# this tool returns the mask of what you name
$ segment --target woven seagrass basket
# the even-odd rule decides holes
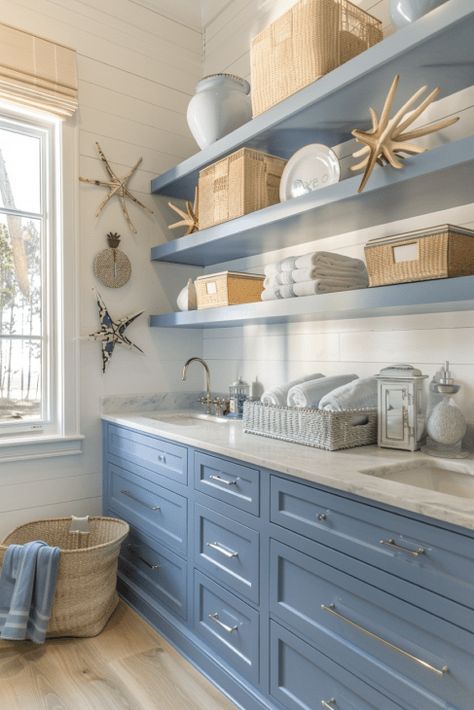
[[[266,207],[279,202],[279,188],[281,176],[286,163],[283,159],[253,149],[243,148],[200,171],[199,178],[199,228],[204,229]]]
[[[94,636],[101,632],[118,604],[118,596],[116,590],[117,562],[121,543],[129,533],[129,527],[127,523],[118,519],[107,517],[89,517],[89,533],[70,533],[71,517],[32,521],[16,528],[6,536],[0,545],[0,567],[7,547],[11,544],[23,544],[35,540],[41,540],[52,546],[58,546],[61,550],[59,570],[51,617],[48,628],[47,637],[73,636],[78,637]]]
[[[377,409],[361,409],[341,411],[282,407],[247,401],[244,405],[243,422],[244,432],[327,450],[336,450],[374,444],[377,440]]]
[[[301,0],[255,37],[251,44],[251,91],[253,116],[258,115],[380,41],[383,37],[381,22],[346,0]]]

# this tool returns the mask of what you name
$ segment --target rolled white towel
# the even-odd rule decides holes
[[[279,288],[280,284],[278,280],[278,274],[279,273],[268,276],[265,277],[263,285],[264,285],[264,288],[269,289]]]
[[[289,389],[298,384],[324,377],[324,375],[320,373],[314,373],[294,380],[286,384],[275,387],[263,393],[260,400],[264,405],[285,406],[287,402],[287,396]]]
[[[373,377],[355,379],[351,382],[338,387],[323,397],[319,403],[319,408],[334,411],[377,407],[377,380]]]
[[[366,268],[364,262],[359,259],[331,252],[319,251],[315,251],[296,258],[294,268],[298,269],[305,268],[309,268],[314,266],[330,268],[347,269],[357,269],[363,272]]]
[[[261,300],[264,301],[269,301],[279,299],[283,298],[282,297],[280,293],[280,289],[278,288],[267,288],[269,289],[264,289],[261,294]]]
[[[293,283],[293,279],[292,275],[293,271],[280,271],[277,275],[276,277],[277,281],[280,285],[286,285],[291,284]]]
[[[318,407],[321,399],[332,390],[350,382],[358,377],[355,373],[347,375],[342,375],[326,377],[312,380],[301,383],[294,386],[288,391],[287,404],[290,407]]]
[[[336,292],[340,291],[361,289],[367,287],[361,282],[358,283],[352,280],[339,280],[321,279],[297,283],[295,283],[289,287],[281,287],[281,293],[283,297],[288,297],[283,294],[283,288],[291,288],[293,295],[298,297],[303,296]]]
[[[272,276],[278,274],[280,270],[279,266],[279,262],[269,264],[264,267],[264,272],[265,276]]]
[[[296,263],[296,257],[287,257],[279,262],[279,271],[288,271],[290,272],[296,268],[295,261]]]
[[[294,290],[294,284],[290,284],[288,285],[284,285],[280,286],[279,291],[281,297],[285,299],[290,298],[291,298],[297,295]]]
[[[295,269],[290,273],[294,283],[320,279],[351,279],[358,283],[368,286],[368,274],[366,269],[362,270],[358,269],[329,269],[325,267],[314,266],[312,267]]]

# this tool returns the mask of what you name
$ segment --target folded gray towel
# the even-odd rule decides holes
[[[322,268],[333,269],[356,269],[362,271],[366,269],[364,262],[359,259],[331,252],[319,251],[315,251],[296,258],[295,265],[295,269],[308,268],[315,266]]]
[[[368,286],[368,274],[366,269],[349,269],[331,268],[316,266],[296,269],[291,272],[291,277],[294,282],[301,282],[313,280],[324,279],[328,280],[332,279],[339,280],[352,280],[358,283],[360,282],[362,286]]]
[[[377,407],[377,380],[372,376],[367,378],[360,378],[336,388],[323,397],[319,403],[319,408],[323,409],[336,411],[365,408],[373,408]]]
[[[280,287],[281,296],[284,298],[288,297],[283,289],[291,289],[291,295],[299,297],[317,294],[331,293],[340,291],[355,290],[369,286],[361,281],[333,279],[320,279],[309,281],[295,283],[287,287]]]
[[[289,383],[275,387],[263,393],[261,397],[261,402],[266,405],[285,406],[287,402],[287,396],[289,389],[298,384],[299,384],[307,381],[325,377],[320,373],[314,373],[292,381]]]
[[[319,407],[320,400],[327,394],[336,388],[357,378],[357,374],[332,376],[308,381],[295,385],[288,391],[287,404],[290,407],[303,407],[308,408],[312,407],[316,408]]]

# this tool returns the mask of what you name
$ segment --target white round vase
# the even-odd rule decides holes
[[[252,113],[250,95],[250,85],[246,80],[230,74],[215,74],[203,78],[197,85],[195,94],[188,105],[187,114],[187,120],[190,130],[201,150],[251,119]]]
[[[393,23],[400,28],[405,26],[413,22],[432,10],[446,2],[446,0],[390,0],[390,13]]]

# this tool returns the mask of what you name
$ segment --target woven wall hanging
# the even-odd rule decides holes
[[[94,261],[93,268],[95,276],[101,283],[110,288],[119,288],[125,285],[129,281],[131,274],[131,264],[129,259],[123,251],[118,248],[120,243],[120,236],[116,233],[109,232],[106,237],[109,248],[103,250],[96,255]]]

